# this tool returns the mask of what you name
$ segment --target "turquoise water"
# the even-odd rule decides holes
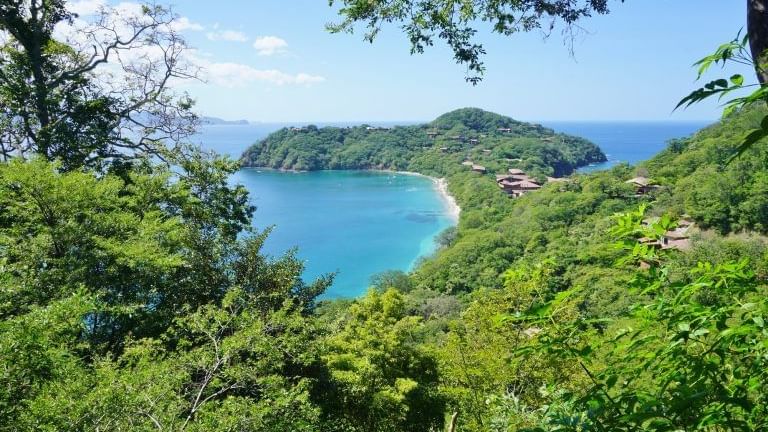
[[[391,269],[408,270],[420,256],[429,255],[434,249],[434,235],[454,224],[431,180],[423,177],[354,171],[335,171],[304,173],[288,173],[251,169],[246,169],[237,173],[231,181],[247,186],[257,210],[254,221],[256,228],[276,227],[264,246],[269,254],[276,255],[298,246],[298,254],[306,263],[305,279],[309,280],[322,274],[339,271],[335,282],[326,295],[330,297],[355,296],[365,292],[372,274]],[[621,162],[635,163],[649,158],[665,147],[667,140],[686,136],[705,126],[706,122],[671,123],[591,122],[550,122],[544,124],[558,131],[585,137],[598,144],[608,155],[608,163],[585,168],[584,171],[607,168]],[[237,158],[250,145],[287,124],[257,124],[253,125],[216,125],[203,127],[198,140],[202,147]]]
[[[306,266],[304,279],[308,281],[324,274],[337,272],[334,283],[324,296],[330,298],[356,296],[365,292],[373,275],[386,270],[409,270],[419,257],[431,254],[435,249],[434,237],[448,227],[455,225],[447,204],[437,191],[434,181],[425,177],[400,174],[357,171],[332,171],[297,173],[252,169],[244,169],[233,175],[232,182],[242,184],[249,190],[252,202],[257,208],[253,224],[259,230],[274,226],[265,244],[265,251],[275,257],[295,247]],[[197,141],[204,148],[237,158],[249,145],[285,125],[281,124],[256,124],[252,125],[213,125],[203,127]]]
[[[253,169],[243,169],[234,176],[233,181],[246,186],[257,209],[254,219],[255,228],[262,229],[275,225],[265,245],[266,252],[277,255],[298,246],[298,254],[306,263],[305,281],[326,273],[338,272],[334,284],[326,293],[326,297],[351,297],[365,292],[371,276],[387,269],[409,270],[418,257],[431,254],[435,250],[434,236],[456,223],[450,216],[447,205],[437,191],[433,180],[425,177],[401,174],[358,171],[328,171],[304,173],[292,173]]]

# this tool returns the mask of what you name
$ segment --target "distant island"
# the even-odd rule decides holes
[[[410,171],[444,177],[466,168],[468,162],[489,172],[503,173],[512,168],[523,170],[536,178],[567,176],[581,166],[606,161],[606,156],[597,145],[585,139],[556,132],[540,125],[517,121],[511,118],[476,108],[463,108],[442,115],[430,123],[410,126],[378,127],[365,124],[353,127],[287,127],[275,132],[247,149],[241,157],[243,167],[264,167],[287,170],[370,169]]]
[[[201,120],[201,124],[206,125],[248,125],[251,123],[246,120],[236,120],[232,121],[226,120],[220,118],[214,117],[203,116],[200,120]]]

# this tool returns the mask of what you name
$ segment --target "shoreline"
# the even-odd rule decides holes
[[[448,186],[448,182],[446,178],[438,178],[430,177],[435,183],[438,191],[447,208],[449,217],[457,224],[458,224],[460,218],[461,208],[458,204],[454,196],[449,193]]]
[[[461,208],[454,197],[450,193],[448,189],[448,180],[445,178],[439,178],[422,174],[417,172],[374,169],[362,170],[363,171],[369,171],[393,174],[398,174],[424,177],[433,181],[435,188],[439,195],[447,211],[447,215],[454,223],[458,224],[461,212]]]
[[[446,211],[447,216],[454,222],[458,224],[461,212],[461,208],[454,197],[450,193],[448,189],[448,182],[446,178],[439,178],[415,172],[407,171],[401,171],[378,169],[360,169],[350,170],[344,169],[339,171],[365,171],[392,174],[397,174],[424,177],[430,179],[434,184],[435,189],[438,193]],[[291,170],[279,169],[265,167],[254,167],[241,167],[241,169],[259,169],[290,173],[304,173],[312,171]],[[320,171],[335,171],[333,170],[317,170]]]

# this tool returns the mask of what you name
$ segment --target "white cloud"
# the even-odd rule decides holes
[[[203,26],[197,23],[190,21],[189,18],[181,16],[176,20],[171,23],[171,28],[176,31],[187,31],[185,30],[194,31],[200,31],[205,30]]]
[[[261,36],[257,37],[253,45],[257,50],[258,54],[262,56],[270,56],[272,55],[286,52],[286,48],[288,47],[288,43],[284,40],[275,36]]]
[[[325,81],[324,77],[305,73],[291,74],[273,69],[264,70],[262,69],[257,69],[247,65],[235,63],[223,63],[211,62],[207,60],[198,58],[197,63],[201,65],[204,71],[205,78],[213,84],[231,88],[244,86],[256,82],[261,82],[280,86],[289,85],[310,85],[320,83]]]
[[[136,2],[126,1],[110,7],[105,0],[79,0],[68,3],[67,9],[81,17],[91,17],[105,9],[115,16],[111,19],[121,18],[126,20],[131,18],[140,19],[144,16],[142,4]],[[182,16],[176,19],[170,26],[174,31],[200,31],[205,30],[203,26],[197,23],[193,22],[187,17]]]
[[[106,5],[105,0],[81,0],[72,2],[67,5],[67,9],[72,12],[81,16],[85,16],[92,15],[96,14],[100,9]]]
[[[248,42],[248,37],[243,33],[238,31],[228,30],[219,31],[211,32],[207,33],[207,39],[214,41],[221,41],[244,42]]]

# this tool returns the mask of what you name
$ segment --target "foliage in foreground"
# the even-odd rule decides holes
[[[436,372],[407,330],[418,323],[388,305],[403,303],[395,292],[368,312],[361,311],[327,337],[328,328],[314,316],[315,299],[331,281],[327,277],[306,285],[300,278],[304,265],[291,254],[273,260],[260,252],[266,233],[247,233],[250,208],[236,206],[239,189],[226,186],[227,170],[232,164],[201,161],[173,180],[165,168],[148,166],[121,176],[84,171],[60,172],[58,165],[38,159],[27,162],[17,160],[0,165],[0,377],[0,404],[1,430],[230,430],[234,429],[383,431],[395,425],[398,430],[424,430],[441,422],[439,398],[425,377]],[[349,369],[341,359],[343,355],[371,359],[364,367]],[[368,341],[356,338],[366,325],[377,331]],[[347,348],[341,341],[352,337],[356,345]],[[367,380],[374,376],[387,378],[385,382]],[[367,323],[362,319],[365,313],[374,314]],[[378,345],[385,333],[388,344]]]
[[[765,390],[768,385],[768,377],[765,373],[767,329],[763,320],[768,309],[764,285],[756,280],[747,260],[720,264],[700,263],[690,270],[688,279],[671,282],[666,257],[653,248],[637,247],[637,238],[665,231],[641,225],[643,210],[619,216],[613,232],[627,248],[627,255],[619,264],[637,266],[639,262],[653,263],[649,269],[637,273],[631,288],[643,293],[649,300],[637,304],[623,322],[610,322],[606,331],[590,335],[589,329],[594,327],[596,321],[563,315],[568,298],[579,294],[571,291],[562,292],[542,307],[517,309],[517,313],[501,316],[507,326],[539,326],[542,330],[532,341],[529,348],[518,353],[517,360],[528,358],[532,352],[580,365],[589,383],[583,390],[562,391],[572,380],[555,379],[546,384],[561,391],[552,393],[545,405],[533,409],[537,422],[528,430],[609,430],[613,431],[724,430],[754,431],[767,429]],[[513,419],[521,412],[513,411],[505,414]]]

